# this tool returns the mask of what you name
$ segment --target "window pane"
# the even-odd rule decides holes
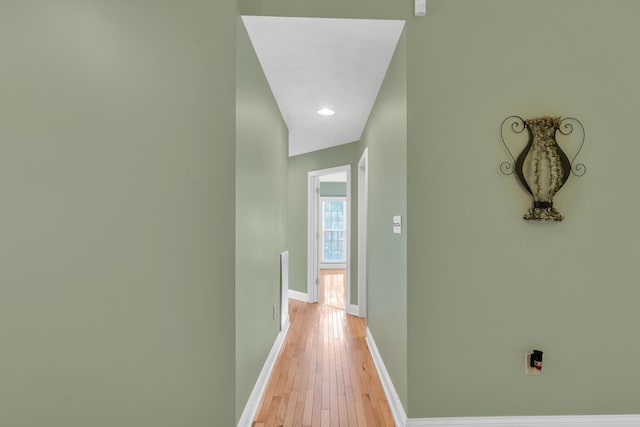
[[[325,200],[323,203],[323,228],[322,232],[323,240],[322,244],[324,261],[341,262],[345,262],[345,234],[346,228],[345,217],[346,201],[342,200]]]

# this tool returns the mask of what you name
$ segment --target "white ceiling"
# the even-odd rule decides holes
[[[243,16],[244,24],[289,131],[289,155],[292,156],[352,142],[360,139],[404,26],[404,21]],[[317,111],[322,108],[335,109],[335,115],[329,117],[318,115]]]

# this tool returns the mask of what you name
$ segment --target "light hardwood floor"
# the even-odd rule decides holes
[[[346,269],[320,269],[319,285],[319,303],[321,304],[328,305],[345,310],[346,310]]]
[[[255,420],[253,427],[290,426],[360,426],[394,426],[393,419],[365,340],[365,320],[347,314],[342,310],[327,305],[311,304],[289,300],[291,326],[273,371]]]

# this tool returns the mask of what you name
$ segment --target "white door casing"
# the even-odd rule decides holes
[[[365,148],[358,164],[358,264],[357,268],[358,276],[358,298],[359,316],[367,318],[367,231],[368,209],[368,148]]]

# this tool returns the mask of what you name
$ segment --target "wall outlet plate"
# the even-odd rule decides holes
[[[526,353],[525,356],[525,376],[537,376],[541,374],[541,371],[538,370],[534,367],[530,367],[530,362],[532,354],[530,353]]]

